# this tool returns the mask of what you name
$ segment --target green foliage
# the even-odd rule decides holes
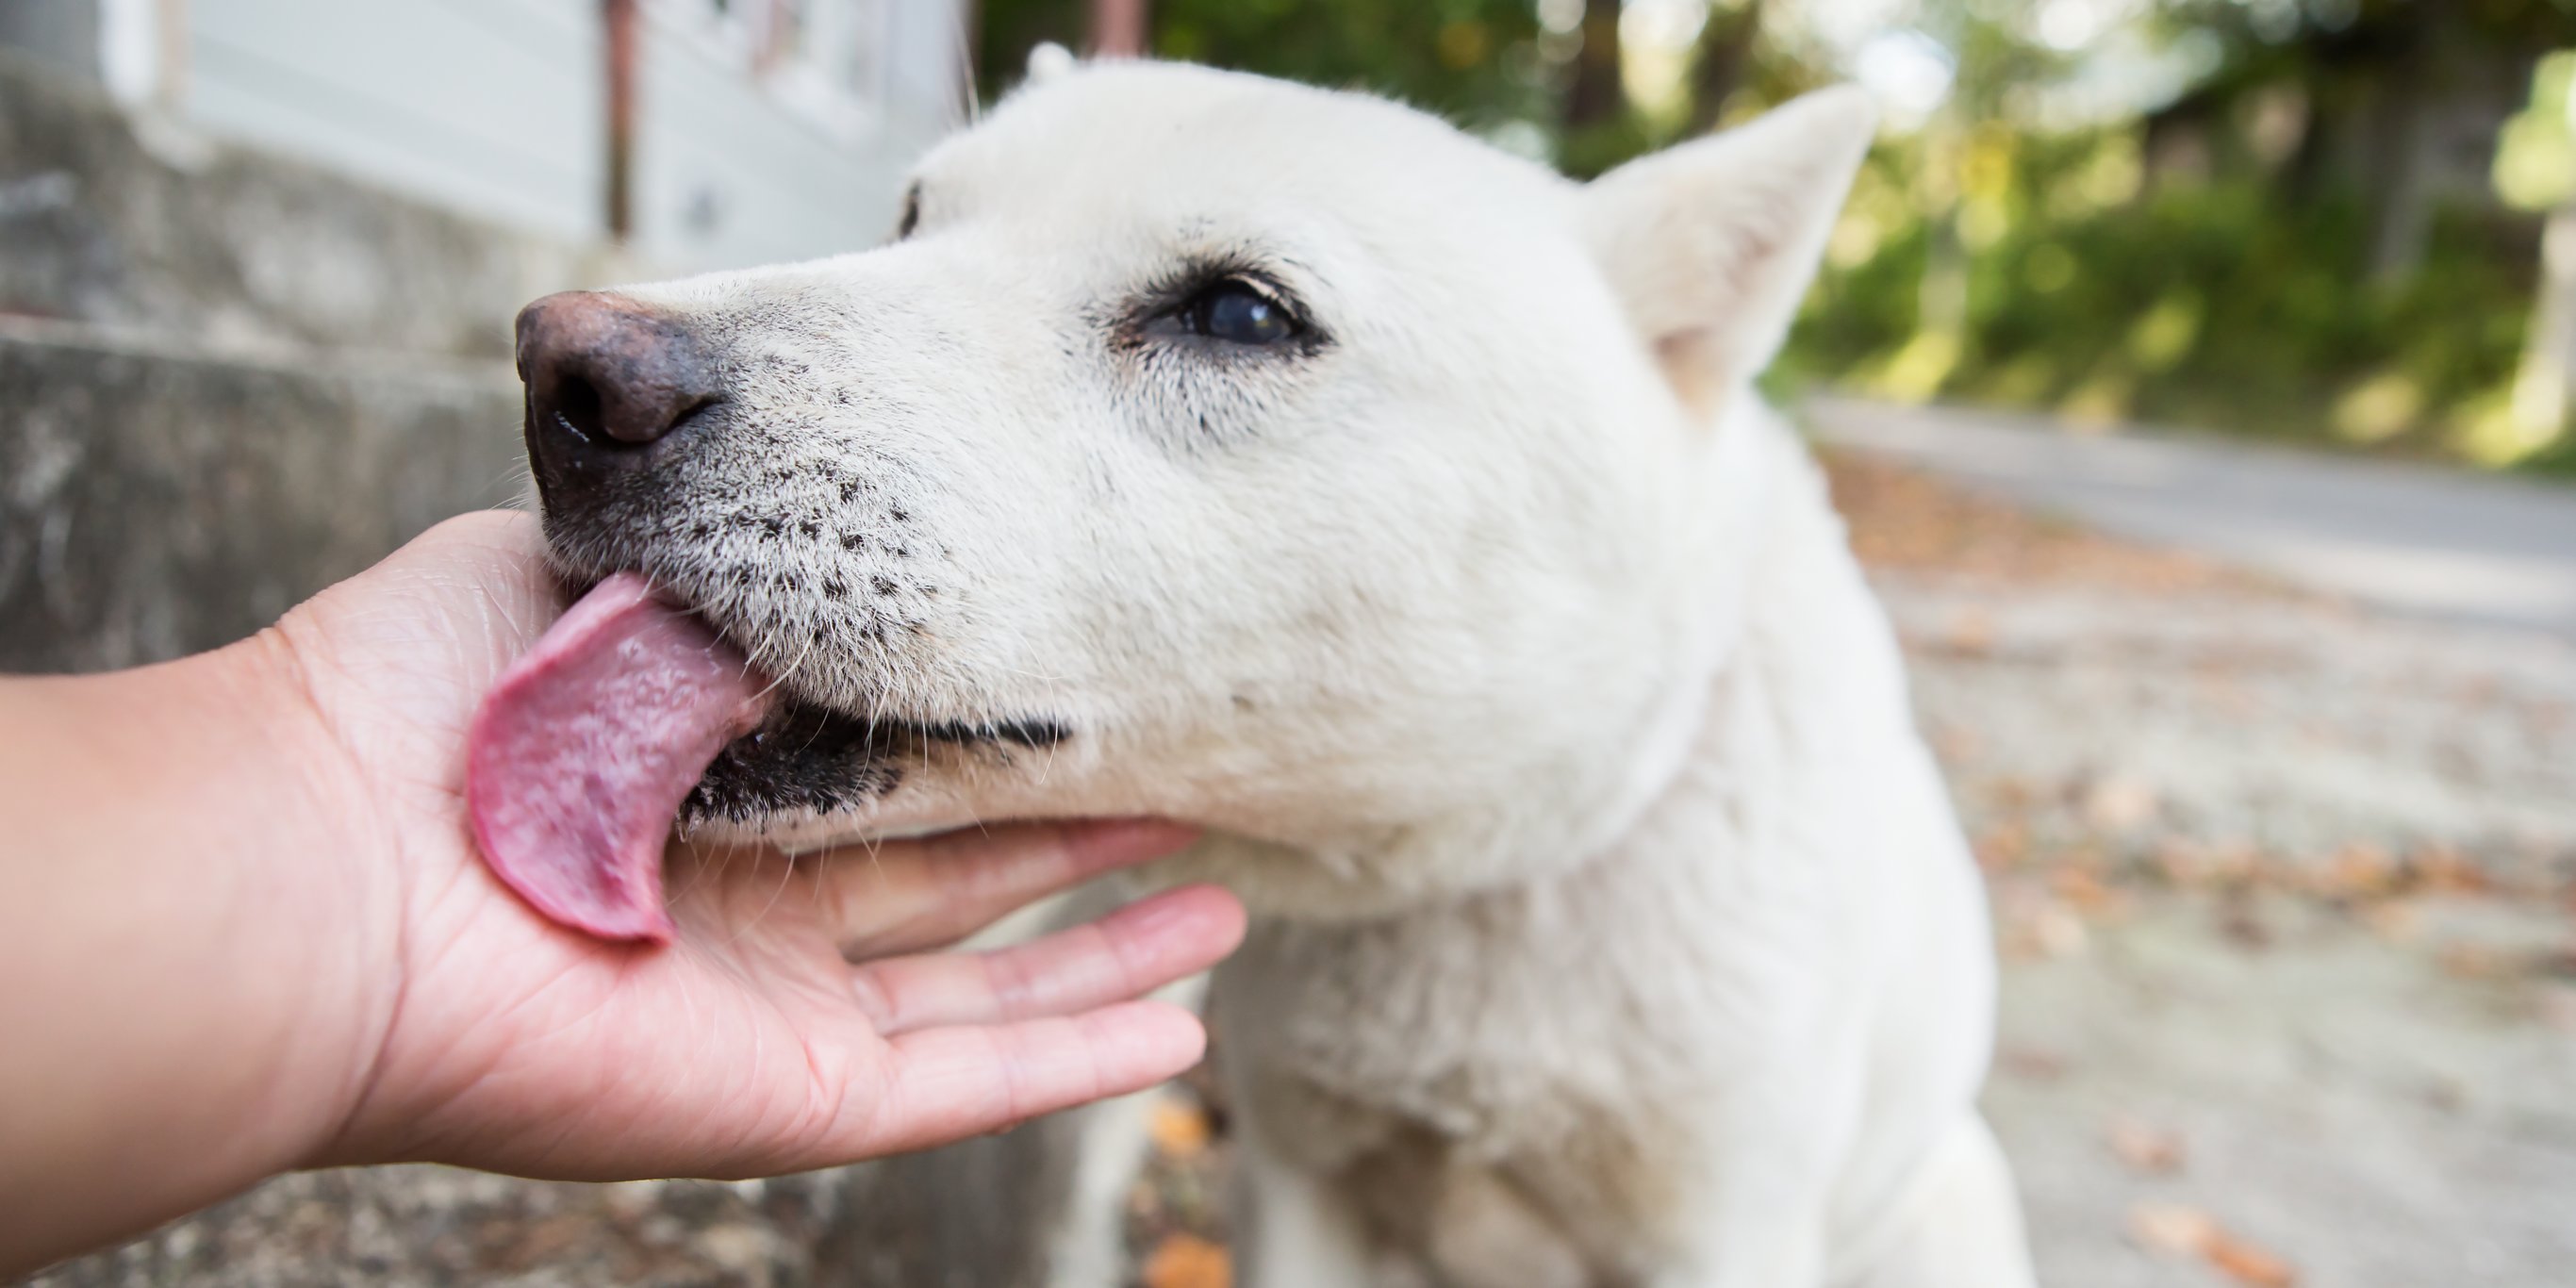
[[[1792,369],[1806,379],[1842,379],[1911,397],[1948,397],[2059,409],[2078,417],[2135,417],[2267,436],[2443,451],[2465,410],[2512,381],[2535,284],[2531,231],[2500,212],[2452,209],[2436,222],[2423,270],[2400,283],[2376,287],[2361,280],[2369,229],[2365,210],[2352,198],[2294,206],[2255,180],[2180,185],[2107,204],[2098,199],[2100,157],[2129,147],[2118,130],[2020,141],[1969,264],[1966,322],[1945,367],[1907,388],[1904,363],[1914,349],[1931,229],[1917,217],[1882,232],[1874,255],[1828,272],[1791,344]],[[1901,149],[1885,149],[1872,165],[1879,185],[1911,168]]]
[[[1153,7],[1152,42],[1155,56],[1272,75],[1324,86],[1360,88],[1397,97],[1470,126],[1488,126],[1508,120],[1548,121],[1554,116],[1550,69],[1537,51],[1537,13],[1529,0],[1382,0],[1376,4],[1306,0],[1157,0]],[[1086,6],[1076,0],[990,0],[984,5],[978,65],[989,97],[1018,79],[1027,48],[1043,39],[1081,48]]]

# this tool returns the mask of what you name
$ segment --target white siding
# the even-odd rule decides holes
[[[183,111],[208,129],[252,139],[457,207],[562,236],[595,236],[602,207],[603,72],[596,4],[575,0],[195,0],[188,8],[191,31]]]
[[[561,237],[597,237],[604,207],[604,73],[598,0],[192,0],[182,112],[211,131],[256,141],[449,205]],[[655,265],[683,271],[812,257],[872,245],[891,222],[900,170],[950,120],[959,68],[956,0],[828,0],[811,33],[834,59],[753,74],[745,34],[704,19],[705,0],[648,0],[638,91],[635,190],[635,249]],[[878,101],[832,93],[826,85],[849,87]]]

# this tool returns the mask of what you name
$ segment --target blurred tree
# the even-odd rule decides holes
[[[1627,112],[1621,49],[1621,0],[1585,0],[1579,28],[1580,42],[1573,64],[1571,85],[1565,97],[1564,123],[1570,131],[1599,128],[1614,123]]]
[[[1691,83],[1691,129],[1702,133],[1717,126],[1731,99],[1747,85],[1753,70],[1751,65],[1763,30],[1764,0],[1735,0],[1731,3],[1712,2],[1695,52]]]
[[[1362,88],[1399,98],[1479,129],[1514,120],[1552,122],[1556,94],[1545,63],[1536,52],[1537,14],[1530,0],[1153,0],[1149,23],[1149,47],[1155,55],[1332,86]],[[1085,28],[1084,0],[985,0],[978,40],[979,80],[988,99],[1019,80],[1028,48],[1047,39],[1080,49]]]
[[[1938,389],[1963,356],[1968,341],[1971,251],[1995,240],[2006,221],[2015,133],[2007,117],[2023,94],[2064,74],[2069,60],[2030,39],[2022,30],[2023,11],[1969,0],[1931,0],[1923,6],[1924,30],[1949,50],[1953,60],[1951,91],[1925,127],[1915,187],[1926,238],[1915,338],[1891,369],[1892,392],[1919,397]]]
[[[2232,0],[2161,0],[2161,24],[2168,35],[2215,49],[2217,68],[2197,89],[2151,117],[2150,133],[2197,140],[2188,151],[2206,157],[2213,132],[2268,94],[2291,93],[2299,122],[2289,178],[2295,198],[2312,203],[2349,191],[2364,203],[2371,229],[2363,271],[2377,283],[2402,282],[2422,266],[2436,208],[2447,202],[2492,200],[2486,173],[2498,131],[2519,107],[2540,55],[2576,41],[2576,0],[2289,0],[2265,5]],[[2150,153],[2185,151],[2169,145]]]
[[[2496,156],[2496,185],[2506,201],[2522,209],[2547,211],[2537,303],[2510,400],[2501,419],[2485,427],[2493,454],[2508,458],[2543,452],[2554,443],[2566,443],[2576,414],[2576,51],[2555,53],[2540,66],[2528,107],[2508,125]]]

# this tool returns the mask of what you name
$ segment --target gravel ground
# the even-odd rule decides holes
[[[2325,1288],[2525,1287],[2568,1282],[2576,1240],[2576,642],[2548,635],[2382,616],[1962,498],[1913,475],[1846,458],[1837,473],[1857,542],[1913,656],[1917,702],[1991,879],[2005,964],[2002,1047],[1988,1105],[2020,1172],[2044,1283],[2092,1288],[2295,1283]]]
[[[1918,705],[1991,881],[2005,966],[2003,1034],[1988,1106],[2021,1174],[2044,1282],[2064,1288],[2519,1288],[2568,1282],[2576,1259],[2576,640],[2376,615],[2191,559],[2105,539],[1852,456],[1835,462],[1838,495],[1914,661]],[[286,1178],[211,1214],[33,1281],[51,1288],[115,1284],[791,1284],[835,1280],[825,1245],[848,1198],[830,1175],[756,1185],[546,1186],[421,1167]],[[1224,1118],[1195,1082],[1166,1092],[1155,1116],[1156,1159],[1130,1198],[1136,1281],[1150,1288],[1224,1288]]]

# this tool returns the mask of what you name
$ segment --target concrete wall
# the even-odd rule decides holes
[[[7,45],[64,68],[94,75],[100,64],[99,38],[101,25],[98,0],[15,0],[0,5],[0,45]]]
[[[346,576],[448,513],[510,502],[518,490],[517,389],[506,368],[243,362],[144,342],[105,343],[83,329],[0,320],[0,582],[0,671],[86,670],[146,663],[240,638],[258,630],[317,587]]]
[[[620,275],[617,260],[391,197],[325,170],[130,122],[90,84],[0,50],[0,669],[85,670],[154,660],[239,639],[321,585],[364,566],[439,517],[512,499],[521,474],[516,383],[510,365],[509,317],[531,295]]]

